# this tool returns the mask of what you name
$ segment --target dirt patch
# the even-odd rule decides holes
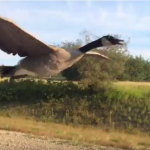
[[[46,138],[41,136],[36,136],[29,134],[22,133],[9,131],[0,130],[0,150],[120,150],[122,149],[111,148],[113,147],[95,146],[91,146],[93,147],[87,146],[81,146],[69,143],[68,141],[57,139]]]

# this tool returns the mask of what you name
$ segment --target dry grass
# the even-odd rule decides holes
[[[133,92],[138,95],[140,93],[143,95],[147,95],[145,94],[149,93],[150,89],[150,82],[134,82],[128,81],[124,81],[122,82],[118,82],[114,83],[115,86],[120,89],[121,88],[123,88],[124,92],[126,90],[129,92]]]
[[[150,136],[145,134],[139,133],[135,135],[128,134],[124,132],[110,131],[109,132],[95,127],[75,127],[51,123],[46,123],[38,122],[31,120],[27,120],[19,118],[12,118],[0,117],[0,128],[9,130],[20,131],[26,133],[31,133],[37,135],[43,135],[47,137],[58,138],[69,140],[70,140],[75,144],[83,143],[86,144],[88,143],[109,146],[113,146],[120,147],[128,149],[132,147],[137,147],[141,146],[145,148],[150,146]]]
[[[115,84],[119,85],[128,86],[150,86],[150,82],[135,82],[127,81],[123,81],[121,82],[116,82]]]

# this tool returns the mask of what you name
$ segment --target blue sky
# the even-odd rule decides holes
[[[9,18],[14,21],[20,26],[24,29],[44,42],[49,44],[58,43],[62,41],[73,41],[79,38],[79,33],[85,29],[89,30],[89,31],[98,36],[102,36],[109,33],[112,34],[118,34],[122,36],[122,38],[126,40],[130,37],[130,43],[128,46],[128,50],[131,54],[136,55],[141,55],[149,60],[150,56],[150,11],[149,7],[150,5],[150,1],[94,1],[90,0],[84,1],[14,1],[0,1],[0,14],[1,16]],[[14,65],[20,58],[17,56],[8,55],[3,52],[0,52],[0,64],[10,65]]]

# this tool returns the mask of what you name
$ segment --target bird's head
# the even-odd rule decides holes
[[[123,45],[124,41],[124,40],[119,39],[114,37],[114,36],[113,36],[108,35],[104,36],[97,40],[100,40],[100,43],[104,46],[108,46],[119,45]]]

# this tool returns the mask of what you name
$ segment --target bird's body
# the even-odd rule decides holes
[[[104,36],[101,38],[77,49],[78,50],[69,50],[52,46],[50,46],[42,42],[31,35],[16,25],[16,24],[9,20],[5,18],[0,17],[0,49],[8,54],[11,54],[15,55],[17,54],[21,57],[23,57],[16,66],[3,66],[1,69],[2,77],[6,76],[10,76],[11,78],[12,79],[29,76],[44,78],[48,78],[59,73],[64,70],[68,68],[81,59],[82,57],[87,55],[92,56],[98,56],[101,58],[109,59],[108,57],[96,52],[88,52],[92,49],[99,47],[106,46],[110,46],[118,44],[121,44],[122,40],[117,39],[111,36]]]
[[[26,57],[24,58],[19,62],[15,72],[14,75],[20,75],[22,71],[24,75],[25,74],[33,76],[37,76],[41,78],[48,78],[59,73],[60,72],[71,66],[76,62],[81,59],[84,55],[80,51],[70,50],[68,51],[63,49],[58,51],[54,54],[44,55],[36,57]]]

